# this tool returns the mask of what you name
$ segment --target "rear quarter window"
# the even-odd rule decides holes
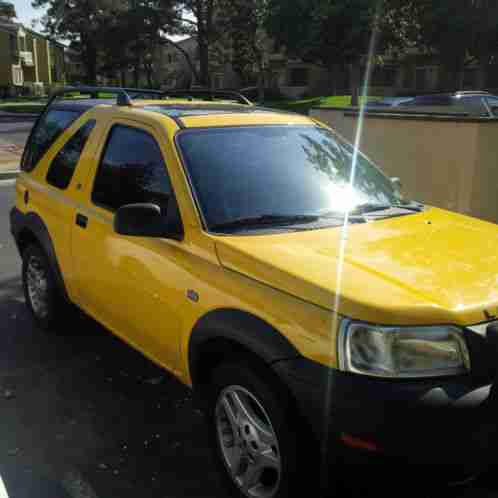
[[[76,132],[65,144],[55,157],[51,163],[46,178],[48,183],[60,189],[66,189],[69,185],[79,161],[81,155],[91,133],[96,123],[95,119],[88,121],[80,128]]]
[[[33,131],[29,141],[26,147],[26,152],[22,162],[21,169],[26,172],[33,171],[39,162],[54,142],[81,114],[79,111],[60,110],[49,110],[39,121]]]

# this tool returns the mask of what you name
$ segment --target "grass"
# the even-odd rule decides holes
[[[265,102],[265,106],[304,114],[308,114],[310,109],[313,107],[351,107],[351,95],[344,95],[342,96],[334,96],[320,97],[298,100],[287,100],[271,101]],[[369,96],[364,100],[372,100],[380,98],[380,97]]]
[[[0,111],[23,114],[24,113],[34,114],[39,113],[42,111],[48,100],[48,98],[31,97],[23,97],[19,98],[12,98],[0,100]],[[66,99],[73,99],[86,98],[86,95],[74,94],[69,94],[64,97]],[[99,98],[115,98],[116,94],[100,93]]]
[[[344,95],[342,96],[331,96],[319,97],[297,100],[291,99],[265,102],[265,106],[278,109],[295,112],[307,115],[312,107],[351,107],[351,95]],[[0,101],[0,111],[16,113],[38,113],[42,111],[43,107],[46,103],[47,99],[33,98],[21,98],[19,99],[11,99]],[[101,93],[100,98],[114,98],[115,95]],[[64,98],[81,98],[81,95],[68,95]],[[380,98],[370,96],[365,99],[370,100]]]
[[[38,102],[34,101],[30,102],[21,102],[13,103],[15,102],[4,103],[0,104],[0,111],[12,113],[20,113],[18,114],[27,113],[40,113],[47,102],[39,101]]]

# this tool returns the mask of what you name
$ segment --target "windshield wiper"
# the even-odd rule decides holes
[[[364,214],[372,212],[380,211],[384,211],[390,209],[395,206],[388,204],[368,203],[364,203],[354,207],[349,213],[356,214]]]
[[[412,202],[407,204],[399,203],[393,204],[392,207],[395,208],[404,209],[416,212],[421,212],[424,210],[425,206],[420,203]]]
[[[410,202],[405,204],[401,203],[387,204],[365,203],[357,206],[350,212],[356,214],[365,214],[378,212],[387,211],[391,209],[403,209],[409,211],[419,212],[423,211],[424,207],[423,205],[416,203]]]
[[[293,215],[271,214],[263,214],[258,216],[237,218],[227,222],[211,225],[210,228],[214,230],[222,230],[236,228],[267,226],[283,226],[288,225],[312,223],[318,221],[321,217],[313,215]]]

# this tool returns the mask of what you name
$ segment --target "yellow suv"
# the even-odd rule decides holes
[[[437,476],[461,481],[485,466],[495,435],[492,382],[496,371],[498,295],[498,230],[495,225],[404,199],[397,184],[331,129],[307,117],[253,106],[238,95],[192,92],[158,94],[121,89],[66,89],[52,99],[32,130],[23,158],[10,226],[22,258],[26,304],[42,329],[73,329],[68,312],[75,305],[195,390],[204,407],[218,462],[232,490],[241,497],[287,497],[305,482],[308,490],[319,481],[312,474],[322,468],[322,478],[334,481],[343,474],[336,469],[346,461],[403,459],[436,469]],[[116,93],[118,99],[64,98],[67,93],[91,94],[100,92]]]

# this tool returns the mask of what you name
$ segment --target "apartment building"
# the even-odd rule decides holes
[[[23,94],[43,94],[49,92],[51,87],[65,83],[65,74],[64,45],[54,41],[43,35],[27,28],[20,24],[0,19],[0,95],[8,96]]]

